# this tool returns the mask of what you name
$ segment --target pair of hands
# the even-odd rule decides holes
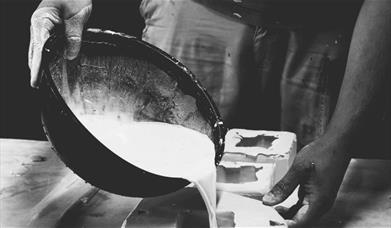
[[[264,204],[273,206],[285,200],[294,190],[299,184],[299,202],[291,208],[286,208],[278,207],[276,208],[287,220],[289,227],[302,227],[312,224],[331,207],[335,199],[340,185],[349,162],[345,146],[341,143],[341,139],[335,137],[331,137],[326,134],[315,142],[305,147],[300,151],[295,159],[291,168],[281,181],[267,194],[263,198]],[[76,57],[80,49],[82,37],[83,28],[89,17],[92,9],[92,4],[91,0],[44,0],[33,14],[31,20],[31,37],[28,61],[31,72],[31,86],[37,88],[39,84],[38,72],[41,60],[41,55],[43,46],[55,26],[64,24],[67,45],[65,57],[70,60]]]

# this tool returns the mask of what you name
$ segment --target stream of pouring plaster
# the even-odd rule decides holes
[[[213,142],[205,135],[196,131],[177,125],[158,122],[141,122],[121,121],[113,116],[85,115],[77,115],[80,121],[96,138],[117,155],[126,161],[142,169],[155,174],[168,177],[179,178],[183,178],[193,183],[199,191],[205,203],[208,212],[210,227],[217,227],[216,212],[216,169],[214,163],[214,159],[215,155]]]

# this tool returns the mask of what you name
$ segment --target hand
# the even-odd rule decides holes
[[[280,203],[286,199],[295,189],[299,184],[298,203],[288,209],[280,206],[276,208],[287,221],[289,227],[306,227],[311,225],[315,222],[326,212],[331,208],[333,204],[350,160],[346,152],[346,147],[345,142],[340,139],[335,139],[332,137],[323,136],[323,137],[306,146],[299,152],[287,174],[275,185],[271,191],[264,196],[262,200],[265,205],[273,206]]]
[[[64,23],[65,30],[65,34],[67,41],[65,55],[66,59],[74,59],[80,50],[83,28],[88,19],[92,9],[92,0],[43,0],[31,17],[30,38],[30,43],[28,57],[28,62],[31,73],[31,86],[35,88],[39,87],[39,79],[38,73],[41,61],[42,49],[44,44],[49,37],[51,32],[55,26]]]

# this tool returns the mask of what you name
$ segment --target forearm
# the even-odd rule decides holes
[[[357,20],[350,47],[349,52],[346,69],[336,108],[331,120],[326,134],[335,138],[353,138],[362,125],[369,121],[371,117],[370,110],[374,108],[373,105],[385,81],[386,77],[390,77],[391,43],[391,1],[387,0],[366,0],[363,5]]]

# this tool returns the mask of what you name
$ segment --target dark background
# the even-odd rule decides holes
[[[31,88],[29,84],[30,79],[27,58],[30,35],[30,17],[38,5],[41,0],[0,0],[0,56],[0,94],[0,138],[45,139],[41,125],[40,116],[40,106],[37,91]],[[144,24],[143,20],[140,15],[138,6],[141,0],[94,0],[94,8],[88,22],[87,27],[95,27],[117,31],[140,37]],[[355,150],[360,151],[367,156],[380,158],[384,156],[391,159],[390,139],[391,135],[390,131],[389,104],[388,108],[386,121],[383,120],[373,121],[379,124],[374,124],[370,123],[370,129],[363,129],[359,130],[360,137],[365,145]],[[390,97],[390,90],[387,86],[385,98],[389,101]]]
[[[0,6],[1,24],[0,31],[1,43],[0,53],[1,57],[0,62],[0,76],[1,80],[0,85],[1,98],[0,115],[0,138],[45,139],[42,129],[40,120],[39,101],[36,91],[29,86],[30,79],[27,58],[30,35],[30,17],[38,5],[41,0],[0,0]],[[136,36],[140,36],[144,25],[138,10],[139,0],[112,0],[104,2],[95,0],[92,13],[89,21],[86,27],[97,27],[122,32]]]

